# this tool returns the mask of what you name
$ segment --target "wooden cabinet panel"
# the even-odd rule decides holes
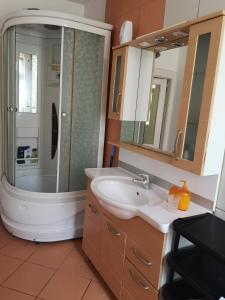
[[[126,256],[136,267],[152,284],[155,288],[158,288],[159,284],[160,275],[161,267],[161,263],[162,257],[161,253],[158,253],[155,251],[154,244],[146,242],[146,243],[145,247],[141,246],[130,239],[128,237],[126,248]]]
[[[127,47],[123,47],[113,52],[112,64],[111,83],[110,88],[109,109],[108,117],[112,119],[116,119],[120,120],[121,112],[122,110],[124,93],[125,85],[126,67],[127,65],[127,53],[128,49]]]
[[[126,290],[130,292],[129,293],[133,299],[150,300],[157,300],[158,298],[158,293],[151,285],[135,267],[127,260],[125,262],[124,270],[123,285]]]
[[[172,162],[175,166],[195,173],[201,175],[212,175],[219,172],[224,151],[220,158],[220,151],[223,147],[221,143],[219,149],[216,149],[217,153],[216,158],[213,152],[208,151],[210,144],[217,145],[221,131],[217,131],[215,135],[210,135],[210,126],[212,129],[212,115],[216,92],[216,84],[218,79],[218,75],[220,52],[222,48],[222,39],[224,23],[224,18],[223,16],[190,26],[190,34],[188,44],[188,48],[186,65],[184,79],[185,84],[183,88],[178,125],[178,130],[182,133],[179,145],[179,160]],[[204,36],[208,36],[208,46],[204,40],[201,40]],[[211,168],[206,168],[207,164],[212,161]],[[198,50],[202,52],[198,56]],[[207,153],[211,153],[211,157],[207,155]],[[198,118],[194,115],[199,113]],[[220,118],[218,112],[216,117]],[[202,49],[208,52],[205,54]],[[206,60],[204,63],[204,55]]]
[[[101,272],[104,279],[108,283],[115,295],[119,298],[120,296],[122,280],[123,269],[125,254],[125,247],[126,235],[109,219],[104,216],[103,215],[102,232],[102,239],[103,241],[101,249],[101,261],[100,259],[101,267]]]
[[[99,252],[93,245],[93,243],[92,243],[85,237],[82,242],[82,248],[85,253],[94,265],[99,272],[100,269],[100,256]]]
[[[121,300],[135,300],[129,293],[125,288],[123,288],[121,294]],[[139,300],[141,300],[140,298]]]
[[[121,253],[124,253],[125,248],[125,244],[126,236],[122,229],[118,227],[109,219],[105,217],[103,217],[103,235],[104,240],[106,239],[111,245],[113,247],[118,251]]]
[[[86,200],[85,217],[84,221],[83,240],[82,247],[87,256],[88,256],[95,266],[99,269],[100,263],[100,252],[101,246],[102,232],[102,228],[101,213],[99,208],[97,204],[87,198]]]

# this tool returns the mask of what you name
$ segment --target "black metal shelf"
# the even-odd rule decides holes
[[[210,300],[218,300],[221,296],[225,295],[225,266],[222,264],[214,257],[203,252],[201,248],[194,246],[195,247],[190,247],[180,250],[176,253],[171,253],[168,257],[168,264],[188,283],[205,299]]]
[[[221,262],[225,264],[225,240],[224,236],[225,230],[225,222],[214,215],[208,213],[202,215],[181,219],[177,219],[173,224],[174,229],[176,233],[181,235],[190,241],[194,244],[198,246],[211,255],[218,258]]]
[[[163,297],[168,300],[191,300],[189,299],[196,300],[203,300],[202,296],[195,291],[188,283],[181,279],[174,281],[173,283],[167,284],[163,287],[162,292]]]
[[[164,299],[167,300],[181,300],[192,299],[213,300],[217,300],[221,297],[225,297],[225,238],[223,238],[225,231],[225,222],[210,213],[198,216],[175,220],[177,221],[174,222],[175,240],[174,246],[171,253],[167,256],[167,261],[170,267],[170,273],[169,282],[162,288]],[[179,249],[179,243],[181,235],[192,242],[193,246],[183,248]],[[174,280],[174,274],[175,272],[181,276],[180,280]],[[188,296],[187,292],[189,289],[192,296]]]

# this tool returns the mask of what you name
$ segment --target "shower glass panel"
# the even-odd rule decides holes
[[[15,186],[25,190],[40,192],[56,192],[57,160],[58,120],[60,81],[60,51],[55,51],[61,48],[61,27],[55,26],[36,24],[17,25],[16,28],[16,57],[16,83],[17,89],[15,100],[17,109],[16,116],[15,137],[15,152],[14,161],[16,161],[15,168]],[[54,151],[55,155],[52,155]]]
[[[102,77],[104,53],[104,45],[105,41],[103,36],[78,30],[65,29],[64,38],[64,53],[62,87],[62,120],[60,154],[59,177],[59,191],[78,191],[86,189],[86,178],[83,170],[88,167],[97,167],[98,163],[99,138],[100,128],[101,92],[102,94]],[[68,103],[71,96],[72,102]],[[71,82],[71,73],[73,75]]]
[[[5,32],[3,40],[3,67],[4,81],[3,86],[4,96],[4,120],[5,118],[4,127],[4,137],[5,141],[4,146],[4,153],[5,157],[4,162],[4,167],[6,176],[9,183],[13,185],[15,184],[15,130],[15,114],[16,108],[15,104],[16,88],[16,80],[15,76],[16,72],[16,61],[15,57],[16,41],[16,32],[15,27],[11,27]]]
[[[63,34],[62,38],[63,44],[63,61],[62,78],[61,117],[61,133],[60,135],[61,141],[59,146],[60,150],[60,160],[58,171],[58,192],[68,192],[69,188],[69,174],[70,164],[71,130],[71,114],[72,106],[73,84],[74,58],[75,34],[75,30],[68,28],[63,28]]]

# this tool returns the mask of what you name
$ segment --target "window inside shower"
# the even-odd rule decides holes
[[[4,35],[4,84],[4,135],[5,145],[4,149],[5,173],[9,182],[19,188],[36,192],[64,192],[85,190],[86,180],[84,172],[85,168],[99,166],[99,152],[102,88],[102,78],[105,40],[104,36],[80,30],[52,25],[31,24],[13,26],[7,30]]]

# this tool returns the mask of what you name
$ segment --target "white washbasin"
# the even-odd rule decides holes
[[[167,195],[165,190],[153,184],[151,185],[151,189],[147,190],[139,183],[132,182],[132,178],[128,177],[110,176],[101,176],[94,179],[91,184],[91,188],[93,192],[100,202],[103,207],[110,212],[116,216],[122,219],[129,219],[139,215],[139,210],[142,210],[144,206],[148,207],[159,205],[166,199]]]

